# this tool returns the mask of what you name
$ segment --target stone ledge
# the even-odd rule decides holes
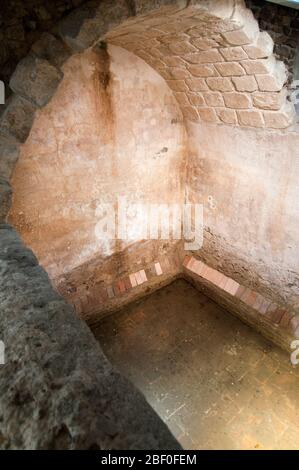
[[[1,243],[0,248],[0,328],[5,346],[6,364],[0,368],[0,413],[2,418],[0,422],[1,449],[125,449],[180,450],[179,445],[142,395],[126,380],[113,370],[88,327],[77,316],[71,307],[52,289],[48,276],[38,264],[32,252],[25,248],[17,234],[9,225],[3,224],[0,228]]]

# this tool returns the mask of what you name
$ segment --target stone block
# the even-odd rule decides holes
[[[185,119],[196,122],[199,121],[199,116],[195,107],[190,105],[191,106],[184,106],[181,108],[182,110],[183,115]]]
[[[283,62],[279,61],[276,64],[274,71],[270,74],[266,74],[256,75],[256,78],[258,85],[260,91],[269,92],[273,92],[280,91],[283,87],[283,86],[287,79],[287,75],[286,68]]]
[[[187,79],[186,82],[191,92],[192,91],[204,91],[208,90],[208,87],[204,79],[198,78],[194,78],[190,79]]]
[[[196,77],[210,77],[218,75],[215,69],[214,65],[210,64],[211,65],[202,64],[203,65],[199,64],[195,65],[190,65],[188,68],[188,69],[191,74],[192,75]]]
[[[185,92],[189,91],[189,89],[184,80],[167,80],[167,82],[169,86],[173,91],[178,92]]]
[[[263,113],[265,124],[265,126],[269,128],[280,129],[286,128],[295,123],[296,119],[296,114],[295,109],[292,103],[286,102],[283,106],[279,111],[264,111]]]
[[[202,121],[206,122],[217,123],[218,121],[217,115],[214,109],[212,108],[204,107],[200,107],[202,108],[198,108],[197,111]]]
[[[218,91],[225,92],[231,91],[235,90],[230,79],[229,78],[217,77],[211,77],[206,79],[206,82],[210,89],[214,91]]]
[[[100,2],[90,2],[80,8],[78,8],[72,12],[59,23],[59,34],[63,41],[76,52],[80,52],[91,46],[98,40],[103,39],[105,34],[110,31],[131,16],[133,13],[130,9],[128,2],[124,0],[119,0],[116,2],[111,2],[111,0],[104,0]]]
[[[31,50],[36,56],[49,62],[58,68],[60,68],[66,60],[70,57],[72,53],[65,43],[51,34],[47,33],[43,33],[38,41],[33,44]]]
[[[286,101],[287,90],[284,88],[279,92],[255,92],[252,94],[253,104],[256,107],[261,109],[270,110],[279,110],[283,105]]]
[[[250,95],[244,93],[232,92],[230,93],[223,93],[223,97],[225,104],[228,108],[239,109],[247,109],[252,107],[252,102],[250,96]]]
[[[47,60],[41,59],[31,54],[24,58],[18,65],[10,80],[10,86],[13,91],[40,107],[44,106],[49,102],[53,95],[63,76],[62,72],[53,65],[48,62]]]
[[[36,107],[31,103],[27,100],[17,95],[13,94],[7,101],[5,108],[1,116],[0,121],[0,129],[2,134],[10,135],[17,139],[18,141],[23,143],[27,138],[30,132],[33,123]]]
[[[232,80],[234,84],[237,91],[244,92],[252,92],[257,90],[258,88],[257,83],[254,77],[252,76],[245,76],[241,77],[233,77]]]
[[[172,67],[176,67],[185,66],[186,64],[186,63],[182,58],[175,56],[164,56],[163,59],[163,61],[167,66]]]
[[[207,106],[218,107],[224,106],[224,103],[222,95],[220,92],[207,92],[203,93],[203,96],[207,105]]]
[[[159,73],[166,81],[170,80],[174,80],[174,78],[172,74],[171,73],[171,69],[169,68],[165,68],[163,69],[159,69]],[[150,66],[151,64],[151,59],[147,61]]]
[[[266,58],[270,56],[273,52],[274,43],[270,35],[266,32],[260,32],[254,44],[244,46],[244,50],[250,59],[255,59]]]
[[[198,52],[196,53],[184,55],[183,57],[186,61],[191,63],[194,64],[211,63],[220,62],[224,61],[224,60],[218,49],[210,49],[210,50]]]
[[[174,95],[176,99],[181,106],[186,106],[190,105],[190,103],[186,94],[187,93],[181,92],[174,92]]]
[[[205,102],[201,93],[195,92],[191,92],[187,93],[188,98],[191,104],[195,106],[201,106],[205,105]]]
[[[192,39],[190,42],[198,49],[203,51],[218,47],[218,44],[214,39],[210,38],[195,38],[197,39]],[[192,37],[192,31],[191,29],[190,34]]]
[[[169,68],[168,71],[170,75],[173,79],[178,79],[178,80],[182,79],[189,78],[192,76],[186,68],[171,67],[173,68]]]
[[[225,39],[230,45],[237,46],[249,44],[254,41],[254,40],[258,33],[258,28],[257,23],[256,25],[254,21],[250,24],[240,29],[223,33],[223,36]]]
[[[249,127],[261,128],[264,127],[264,122],[263,117],[261,112],[256,110],[242,110],[237,112],[240,125],[244,126]]]
[[[223,63],[215,64],[215,66],[220,75],[224,77],[233,76],[241,76],[245,75],[245,71],[244,70],[240,64],[236,62],[225,62]]]
[[[184,41],[180,42],[171,42],[168,47],[173,54],[177,55],[181,55],[190,53],[195,52],[197,51],[196,47],[191,44],[187,41]]]
[[[248,59],[248,57],[246,53],[242,47],[238,46],[236,47],[231,47],[221,48],[220,51],[225,60],[230,61],[237,61],[241,60]]]
[[[275,64],[275,60],[274,56],[270,56],[272,57],[266,59],[246,60],[242,61],[242,66],[245,70],[248,75],[262,74],[266,74],[271,73],[272,70],[274,70]]]
[[[237,125],[238,123],[236,113],[235,111],[231,109],[221,108],[216,110],[218,117],[223,123],[233,125]]]

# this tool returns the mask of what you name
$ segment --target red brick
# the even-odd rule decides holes
[[[114,282],[116,283],[113,283],[112,287],[114,292],[115,297],[116,296],[120,294],[120,290],[118,285],[118,281]]]
[[[126,291],[125,283],[124,280],[119,280],[118,282],[118,286],[120,293],[125,293]]]
[[[285,311],[281,308],[279,308],[271,312],[270,319],[273,323],[278,324],[279,324]]]
[[[129,277],[127,277],[124,279],[126,290],[130,290],[132,287],[132,285]]]
[[[186,255],[183,262],[183,266],[187,268],[188,266],[189,261],[191,260],[191,256],[187,255]]]

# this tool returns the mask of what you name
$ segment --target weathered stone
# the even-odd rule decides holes
[[[210,49],[210,50],[198,52],[190,54],[184,55],[183,58],[188,62],[195,64],[209,63],[220,62],[224,61],[223,56],[219,53],[218,49]]]
[[[58,68],[60,68],[66,60],[70,57],[71,53],[70,49],[59,39],[52,35],[48,33],[44,33],[38,41],[34,43],[31,49],[34,54],[40,58],[46,60]]]
[[[191,53],[197,51],[196,47],[195,47],[188,42],[187,41],[184,41],[180,42],[174,42],[169,44],[169,48],[173,54],[180,55]]]
[[[204,79],[197,78],[193,78],[191,79],[187,79],[186,82],[188,86],[191,91],[204,91],[208,90],[208,87]]]
[[[242,77],[233,77],[232,80],[235,86],[237,91],[244,92],[252,92],[257,90],[258,89],[256,81],[254,77],[252,76],[246,76]]]
[[[284,89],[279,92],[255,92],[252,94],[253,104],[256,107],[261,109],[270,110],[279,110],[282,106],[286,99],[286,89]]]
[[[207,50],[209,49],[218,47],[218,43],[213,39],[207,38],[195,38],[197,39],[192,39],[191,42],[197,49],[202,50]],[[192,36],[192,30],[188,33]]]
[[[201,106],[205,105],[205,102],[201,93],[196,93],[188,92],[187,95],[191,104],[195,106]]]
[[[242,109],[251,108],[252,106],[250,95],[245,94],[245,93],[232,92],[230,93],[224,93],[223,96],[224,101],[226,106],[229,108]]]
[[[273,92],[280,91],[287,79],[287,75],[285,65],[281,62],[276,62],[276,64],[274,72],[270,74],[265,74],[257,75],[256,78],[258,85],[260,91]]]
[[[174,67],[185,66],[186,64],[186,63],[181,57],[173,56],[164,56],[163,59],[164,63],[168,66],[170,67]]]
[[[254,26],[249,26],[248,28],[244,28],[234,31],[227,32],[223,34],[224,37],[228,43],[234,46],[237,46],[249,44],[253,41],[257,33],[257,29],[256,25]]]
[[[201,107],[203,108],[198,108],[197,111],[202,121],[214,123],[218,122],[218,119],[215,110],[212,108],[207,108]]]
[[[167,82],[169,86],[173,91],[180,92],[185,92],[189,91],[189,89],[184,80],[167,80]]]
[[[218,116],[221,121],[226,124],[236,125],[238,123],[236,113],[234,110],[230,109],[221,108],[216,110]]]
[[[48,277],[30,250],[26,249],[13,229],[4,224],[0,228],[0,300],[1,304],[0,319],[1,338],[5,343],[6,364],[0,368],[0,416],[1,448],[21,449],[180,449],[166,427],[135,388],[112,369],[88,327],[75,314],[72,308],[52,289]]]
[[[10,86],[13,91],[40,107],[44,106],[49,102],[61,80],[63,75],[61,71],[60,71],[46,60],[37,57],[31,54],[22,60],[18,65],[10,81]]]
[[[174,80],[174,78],[171,72],[171,69],[169,68],[165,68],[163,69],[159,69],[159,73],[166,81],[169,80]],[[151,62],[149,59],[148,63],[151,64]]]
[[[0,223],[1,223],[5,222],[7,215],[11,205],[12,190],[10,185],[6,179],[0,176]]]
[[[169,74],[171,77],[171,78],[180,80],[181,79],[190,78],[190,74],[186,68],[172,67],[173,68],[169,68]]]
[[[36,107],[25,99],[17,95],[12,95],[7,101],[6,106],[1,116],[0,121],[0,129],[3,134],[11,135],[21,142],[25,142],[30,132],[34,118]]]
[[[263,114],[265,122],[266,127],[277,129],[282,129],[287,127],[295,123],[296,115],[294,107],[292,103],[287,103],[278,111],[265,111]]]
[[[245,70],[248,75],[255,74],[263,74],[270,73],[274,68],[275,64],[275,60],[274,56],[271,56],[271,57],[267,59],[247,60],[242,61],[242,66]]]
[[[221,75],[225,77],[230,76],[241,76],[245,75],[245,71],[244,70],[240,64],[236,62],[225,62],[223,63],[215,64],[216,69],[217,69],[220,74]]]
[[[104,38],[104,35],[114,27],[118,26],[121,22],[125,20],[134,13],[130,8],[129,3],[124,0],[120,0],[116,3],[110,0],[104,0],[99,3],[92,2],[76,10],[66,17],[60,24],[59,29],[59,33],[63,40],[76,52],[80,52],[94,44],[98,40]]]
[[[214,65],[211,64],[209,65],[202,64],[204,65],[197,64],[199,65],[190,65],[188,68],[188,69],[193,76],[198,77],[209,77],[217,75]]]
[[[238,111],[238,116],[240,125],[252,127],[256,127],[260,128],[264,126],[263,116],[262,116],[261,112],[253,110],[241,110],[243,111]]]
[[[222,95],[220,92],[206,92],[202,94],[204,95],[203,96],[207,105],[210,106],[215,107],[219,107],[224,106],[224,103]]]
[[[273,52],[274,43],[270,35],[266,32],[260,32],[255,43],[250,45],[246,45],[245,44],[244,49],[250,59],[255,59],[266,58],[270,56]]]
[[[210,77],[212,78],[207,78],[206,82],[211,90],[216,91],[226,92],[227,91],[233,91],[234,89],[230,79],[226,78],[218,77]]]
[[[4,136],[0,136],[0,177],[5,178],[3,179],[9,180],[11,176],[14,166],[19,156],[19,144],[13,140]]]
[[[228,47],[224,48],[221,48],[220,51],[224,58],[228,61],[235,61],[247,59],[248,57],[243,48],[241,47]]]
[[[181,106],[189,106],[190,104],[188,99],[186,93],[182,92],[174,92],[174,94],[178,102]]]
[[[199,117],[197,111],[195,107],[190,105],[188,106],[184,106],[182,107],[182,111],[184,118],[191,121],[195,121],[195,122],[199,121]]]

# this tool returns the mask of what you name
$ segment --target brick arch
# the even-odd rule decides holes
[[[30,53],[18,65],[10,80],[10,87],[13,91],[2,114],[0,124],[0,152],[2,156],[0,182],[0,219],[5,220],[10,205],[11,191],[9,180],[14,164],[18,157],[19,145],[27,139],[37,110],[48,104],[63,76],[62,65],[71,55],[100,44],[104,41],[123,47],[133,52],[147,62],[164,77],[176,97],[186,121],[205,122],[255,128],[270,128],[283,129],[293,124],[295,120],[294,105],[287,100],[287,91],[284,86],[287,76],[285,65],[273,56],[273,42],[268,33],[260,31],[251,11],[247,9],[243,0],[155,0],[148,2],[141,0],[100,1],[92,0],[83,7],[76,10],[64,19],[51,34],[45,33],[33,46]]]
[[[191,2],[160,2],[158,8],[145,11],[142,2],[136,2],[136,16],[127,19],[100,37],[106,41],[127,49],[139,56],[160,73],[173,91],[185,118],[192,121],[201,121],[249,127],[268,128],[285,128],[293,124],[295,115],[293,105],[286,100],[287,92],[284,86],[287,79],[286,67],[281,61],[277,61],[273,54],[273,41],[267,32],[260,32],[257,22],[242,0],[234,1],[209,1],[195,0]],[[64,23],[61,32],[66,42],[79,50],[88,38],[84,31],[89,31],[95,19],[87,20],[81,31],[75,38],[69,36],[70,24]],[[95,14],[96,18],[103,16],[104,6]]]

